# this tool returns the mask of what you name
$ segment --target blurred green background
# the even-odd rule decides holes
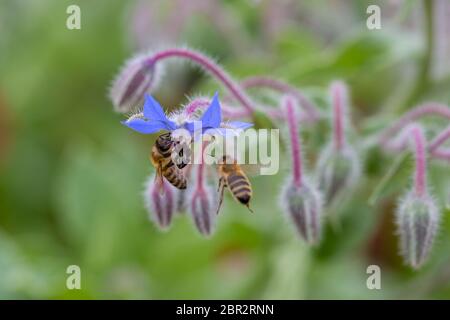
[[[372,207],[367,200],[396,157],[364,146],[359,136],[370,136],[394,120],[403,111],[424,99],[450,104],[449,51],[450,27],[437,23],[439,10],[432,11],[433,41],[424,36],[427,19],[422,1],[244,1],[143,1],[98,0],[94,1],[0,0],[0,298],[85,299],[123,298],[128,299],[239,299],[244,298],[301,299],[329,299],[450,298],[450,278],[449,165],[435,160],[430,165],[430,182],[443,212],[443,222],[430,260],[420,271],[414,272],[405,266],[397,254],[397,239],[393,222],[397,198],[409,186],[411,165],[404,165]],[[360,144],[365,174],[355,193],[332,212],[322,244],[316,249],[307,248],[296,236],[277,204],[277,196],[287,172],[287,164],[277,176],[254,177],[254,215],[227,197],[214,234],[210,239],[201,238],[188,215],[177,216],[169,232],[161,232],[150,222],[142,200],[143,182],[153,170],[147,158],[154,138],[136,134],[119,123],[125,117],[114,112],[106,94],[109,84],[123,62],[138,50],[174,44],[187,44],[214,56],[238,79],[253,75],[272,75],[298,86],[325,112],[329,109],[327,86],[336,78],[347,80],[351,88],[354,140]],[[210,94],[219,88],[216,83],[190,65],[171,64],[162,85],[155,95],[164,106],[176,106],[186,101],[186,95],[199,93]],[[313,174],[314,163],[329,134],[327,119],[303,130],[309,170]],[[377,3],[382,9],[382,30],[369,31],[366,27],[366,7]],[[369,264],[378,264],[382,271],[382,290],[368,290],[366,269]],[[81,290],[67,290],[66,285],[66,267],[74,264],[81,267]],[[81,30],[68,30],[66,7],[75,3],[81,7]],[[427,124],[432,132],[446,124],[432,119]]]

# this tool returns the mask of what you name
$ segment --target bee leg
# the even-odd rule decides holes
[[[223,200],[224,195],[225,183],[224,179],[222,178],[220,178],[219,181],[219,185],[218,189],[219,195],[219,200],[216,214],[218,214],[220,210]]]
[[[221,178],[223,177],[219,178],[219,182],[217,190],[217,192],[219,192],[221,188],[223,182],[223,178]]]
[[[255,213],[254,212],[250,207],[248,203],[246,206],[251,213]]]
[[[163,185],[164,183],[163,179],[162,168],[160,164],[157,168],[155,178],[155,182],[158,186],[159,187],[159,191],[160,195],[163,195],[164,193],[164,189]]]

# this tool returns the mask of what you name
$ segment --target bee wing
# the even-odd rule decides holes
[[[240,164],[241,169],[249,176],[253,177],[261,175],[261,168],[264,167],[260,164]]]
[[[163,195],[164,193],[164,182],[162,172],[162,168],[159,166],[156,171],[155,178],[155,184],[158,186],[160,195]]]
[[[206,167],[204,173],[205,177],[209,180],[216,180],[217,178],[217,166],[205,165]],[[199,169],[200,164],[189,164],[184,168],[180,170],[183,170],[188,178],[189,179],[191,179],[191,175],[196,173]]]

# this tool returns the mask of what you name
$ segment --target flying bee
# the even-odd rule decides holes
[[[252,212],[254,212],[250,209],[249,205],[252,195],[252,189],[251,184],[247,176],[241,166],[237,164],[237,161],[224,155],[222,163],[218,163],[219,181],[218,193],[220,194],[217,212],[218,213],[223,202],[224,190],[226,187],[229,189],[235,200],[244,205]]]
[[[186,189],[187,181],[183,171],[182,170],[187,164],[185,157],[184,147],[179,148],[179,143],[173,140],[170,132],[159,135],[152,148],[151,157],[151,161],[157,171],[156,178],[162,183],[163,177],[174,186],[179,189]]]

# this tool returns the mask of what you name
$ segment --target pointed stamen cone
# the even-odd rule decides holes
[[[416,269],[420,268],[429,256],[433,242],[437,232],[440,215],[437,207],[432,197],[428,195],[418,196],[414,192],[410,192],[402,199],[397,212],[397,226],[400,239],[400,252],[404,259],[405,263]]]
[[[328,205],[340,195],[355,186],[361,174],[361,167],[358,155],[352,147],[347,145],[339,150],[336,150],[333,145],[329,144],[322,152],[319,159],[316,173],[319,187],[323,194],[325,204]]]
[[[127,61],[113,82],[109,94],[111,100],[116,111],[123,113],[129,112],[136,108],[143,99],[146,92],[153,90],[156,87],[159,76],[156,65],[148,62],[148,55],[138,55],[138,56]]]
[[[309,245],[314,245],[319,243],[321,239],[322,229],[322,202],[320,193],[316,188],[305,181],[299,186],[292,181],[290,177],[288,181],[284,186],[281,193],[280,202],[281,206],[289,219],[292,222],[302,239],[306,241]]]
[[[165,230],[169,228],[174,214],[177,208],[177,191],[179,191],[164,179],[162,180],[162,184],[156,180],[154,174],[148,178],[144,192],[144,199],[150,219],[155,222],[160,229]]]

